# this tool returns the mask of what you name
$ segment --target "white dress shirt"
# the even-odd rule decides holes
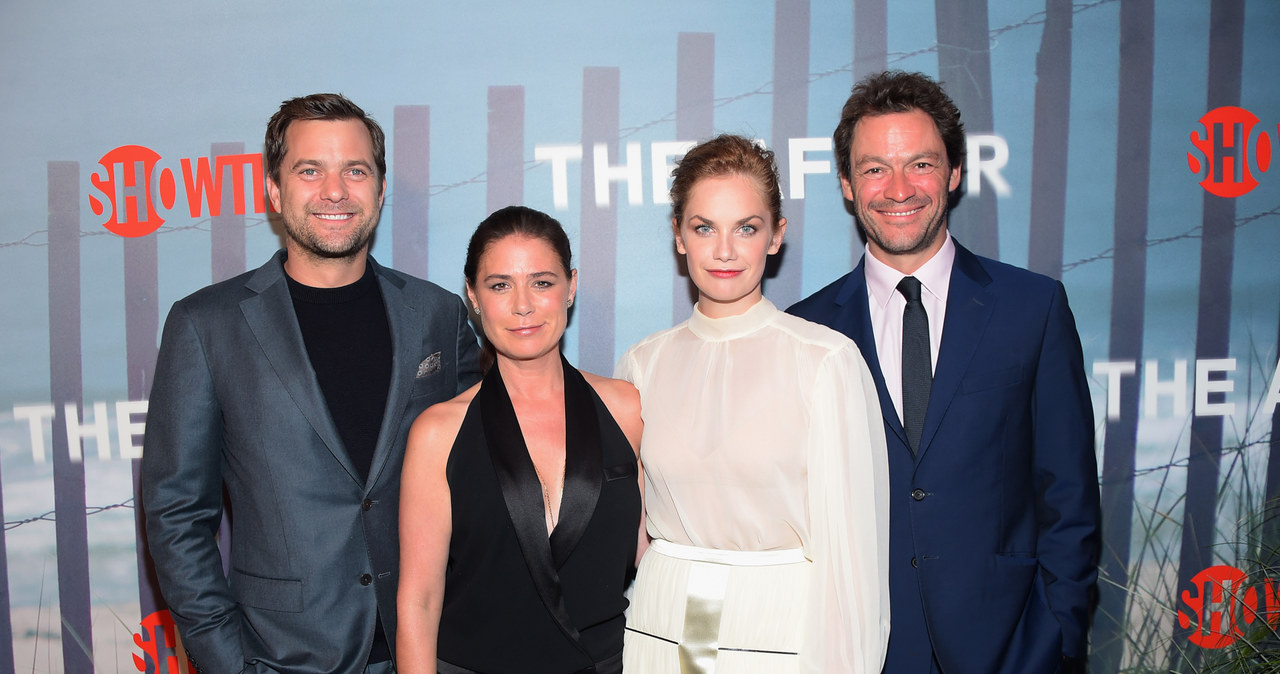
[[[902,321],[906,300],[896,288],[901,279],[908,275],[888,266],[873,256],[868,247],[863,254],[870,315],[873,328],[877,355],[886,386],[900,421],[902,421]],[[922,286],[921,300],[927,314],[930,336],[931,372],[936,368],[945,315],[949,283],[955,255],[955,246],[948,231],[942,248],[911,275],[918,279]]]

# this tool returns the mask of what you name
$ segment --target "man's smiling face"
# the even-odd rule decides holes
[[[350,258],[364,253],[379,219],[386,179],[377,174],[370,134],[365,125],[356,119],[343,120],[303,120],[292,123],[285,133],[287,150],[281,165],[279,183],[268,180],[268,191],[273,207],[281,213],[287,236],[286,244],[291,256],[296,254],[315,259]]]
[[[855,124],[851,148],[851,176],[841,179],[844,197],[854,204],[855,214],[867,237],[870,252],[886,264],[905,273],[911,273],[936,253],[946,239],[940,236],[945,229],[949,193],[959,186],[961,175],[960,167],[949,167],[943,140],[932,118],[922,110],[867,116]]]

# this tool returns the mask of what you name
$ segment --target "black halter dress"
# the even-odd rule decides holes
[[[438,644],[441,674],[476,672],[487,674],[522,673],[620,672],[626,601],[622,592],[632,573],[641,507],[635,455],[623,432],[583,376],[562,358],[565,383],[566,437],[565,482],[558,521],[551,537],[547,537],[543,492],[498,368],[492,367],[468,409],[445,468],[452,498],[452,534]]]

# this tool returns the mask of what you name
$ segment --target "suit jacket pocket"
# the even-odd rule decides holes
[[[445,369],[441,368],[423,377],[415,378],[413,384],[411,392],[411,398],[418,398],[422,396],[444,396],[439,400],[446,400],[454,396],[456,384],[449,381]]]
[[[289,579],[275,579],[252,575],[233,568],[230,575],[230,582],[233,595],[240,604],[255,608],[282,612],[301,613],[303,606],[303,585],[301,580]]]
[[[972,373],[967,374],[961,383],[961,392],[967,394],[1016,384],[1021,381],[1021,368],[1017,365],[997,370]]]
[[[1001,584],[1005,587],[1010,588],[1010,592],[1021,592],[1030,586],[1039,572],[1040,567],[1038,557],[1030,553],[1025,554],[1015,553],[997,553],[994,558],[995,563],[994,567]]]
[[[631,462],[613,466],[605,466],[603,470],[606,481],[614,481],[628,477],[637,478],[637,464],[633,461]]]

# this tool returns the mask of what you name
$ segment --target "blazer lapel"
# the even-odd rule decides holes
[[[283,251],[278,254],[251,276],[245,287],[256,294],[240,302],[240,307],[246,322],[271,365],[277,378],[332,455],[354,480],[359,481],[359,474],[351,462],[331,417],[308,356],[298,324],[283,269]],[[266,373],[246,373],[250,376],[264,376]]]
[[[852,338],[857,345],[875,381],[882,414],[886,428],[897,436],[903,446],[909,448],[904,429],[892,400],[889,395],[879,361],[870,315],[865,273],[865,258],[857,266],[849,276],[836,299],[836,304],[842,307],[837,324],[832,327]]]
[[[366,491],[377,485],[390,458],[401,449],[394,446],[400,439],[400,425],[411,395],[414,382],[413,374],[421,356],[422,337],[427,331],[427,308],[418,303],[418,298],[409,296],[404,290],[404,280],[385,273],[370,256],[368,264],[373,265],[385,306],[392,343],[392,374],[377,442],[369,470]]]
[[[972,359],[994,309],[995,299],[985,290],[991,279],[976,256],[956,243],[956,252],[950,280],[944,328],[919,450],[920,458],[927,452],[946,412]]]
[[[477,396],[490,456],[522,554],[541,600],[561,630],[577,648],[590,658],[565,607],[551,544],[547,537],[544,511],[546,506],[537,474],[525,444],[515,412],[498,367],[494,365],[484,379]],[[566,457],[566,489],[561,508],[563,513],[569,496],[569,453]],[[566,381],[566,397],[569,386]]]

